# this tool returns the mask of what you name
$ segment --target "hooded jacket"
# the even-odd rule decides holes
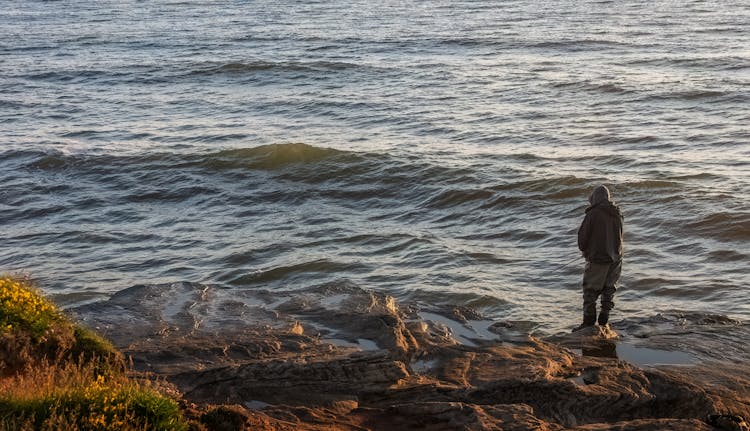
[[[589,199],[590,206],[586,208],[585,217],[578,231],[578,246],[587,261],[597,263],[612,263],[622,260],[623,228],[623,217],[619,209],[610,199],[610,192],[605,186],[601,185],[594,189]]]

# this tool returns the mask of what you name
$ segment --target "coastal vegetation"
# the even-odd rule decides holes
[[[122,355],[109,342],[92,331],[74,322],[35,289],[29,280],[6,276],[0,278],[0,430],[57,429],[80,430],[185,430],[188,426],[180,411],[178,403],[166,384],[150,380],[130,371]]]

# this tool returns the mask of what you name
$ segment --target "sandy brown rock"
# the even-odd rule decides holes
[[[560,352],[550,345],[536,344],[534,349],[519,356],[513,354],[514,348],[496,356],[478,356],[468,369],[479,370],[480,378],[468,378],[472,385],[466,396],[467,402],[504,404],[525,403],[533,407],[539,417],[570,427],[588,423],[609,422],[647,418],[698,418],[717,409],[716,403],[711,400],[703,389],[682,379],[654,370],[642,370],[620,361],[598,360],[576,358]],[[576,370],[580,370],[580,375],[576,379],[571,377]],[[518,369],[519,375],[504,369]],[[486,378],[489,373],[494,379]]]
[[[626,422],[592,424],[573,428],[569,431],[668,431],[713,431],[717,430],[699,419],[652,419],[650,420],[637,420]]]
[[[204,320],[199,313],[216,307],[207,298],[222,293],[188,284],[169,285],[166,293],[156,288],[139,287],[113,298],[113,303],[90,307],[93,322],[102,320],[103,312],[119,313],[123,325],[132,320],[143,335],[128,331],[115,337],[138,369],[157,372],[176,385],[190,401],[208,405],[230,403],[235,406],[216,409],[208,406],[196,414],[209,429],[298,430],[434,430],[593,431],[710,430],[705,417],[718,413],[748,414],[749,368],[744,364],[715,363],[685,367],[638,367],[617,358],[618,334],[609,328],[596,328],[574,334],[563,334],[549,342],[518,334],[511,325],[485,326],[502,340],[471,332],[469,325],[480,317],[462,308],[444,307],[430,310],[430,318],[422,320],[414,308],[400,309],[390,297],[349,286],[337,287],[324,286],[307,292],[274,294],[265,291],[257,297],[233,298],[220,301],[214,323]],[[233,326],[225,323],[254,321],[257,325]],[[105,329],[116,330],[117,325],[101,321]],[[636,327],[645,332],[647,323],[638,321]],[[447,318],[457,326],[445,325]]]
[[[714,361],[689,367],[661,367],[660,370],[667,375],[677,379],[686,380],[700,386],[707,396],[715,405],[717,411],[722,413],[729,412],[742,416],[746,419],[750,418],[750,363],[738,363],[728,364]]]
[[[559,425],[549,424],[535,417],[532,410],[529,406],[521,404],[509,405],[475,405],[457,402],[428,402],[424,403],[409,403],[397,405],[387,409],[375,412],[371,412],[364,424],[374,430],[379,429],[389,429],[393,430],[408,429],[426,429],[438,431],[465,430],[490,430],[523,431],[533,430],[544,431],[550,431],[563,429]]]
[[[269,403],[296,402],[309,405],[329,404],[332,400],[349,399],[368,392],[382,392],[406,379],[409,375],[404,364],[379,351],[373,353],[361,353],[325,360],[279,360],[247,362],[241,365],[177,374],[170,377],[190,399],[211,402],[235,402],[239,403],[251,400],[257,400]]]
[[[366,339],[375,342],[379,348],[389,351],[393,354],[404,356],[418,348],[417,342],[402,317],[393,297],[359,289],[343,289],[325,286],[313,293],[343,297],[332,307],[327,307],[319,301],[302,296],[297,297],[279,306],[278,310],[302,319],[331,328],[335,328],[340,336],[351,339]]]
[[[725,407],[702,388],[675,374],[653,369],[643,370],[621,361],[599,358],[577,357],[553,344],[531,339],[523,345],[508,345],[469,349],[453,345],[431,351],[434,372],[429,376],[416,376],[408,371],[406,365],[384,352],[359,353],[325,359],[256,361],[240,365],[174,375],[170,378],[193,400],[215,402],[238,402],[258,400],[273,404],[281,403],[307,406],[303,416],[276,408],[274,418],[290,423],[304,422],[313,417],[338,427],[364,427],[368,429],[426,429],[449,430],[477,429],[554,430],[590,426],[592,430],[605,430],[611,423],[614,429],[651,430],[669,424],[677,429],[689,429],[708,414]],[[357,408],[334,409],[335,402],[358,399]]]

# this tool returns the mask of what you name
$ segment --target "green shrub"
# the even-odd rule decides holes
[[[18,330],[28,331],[35,337],[41,337],[55,324],[65,320],[63,316],[53,304],[41,295],[27,282],[9,277],[1,277],[0,282],[0,331],[7,332]]]
[[[72,347],[71,354],[73,358],[82,358],[86,360],[102,359],[112,362],[122,362],[122,354],[114,347],[110,341],[102,337],[88,328],[78,325],[74,325],[74,344]]]
[[[34,429],[51,429],[63,427],[72,430],[129,430],[134,429],[176,431],[184,431],[187,427],[176,402],[142,383],[122,377],[111,379],[106,379],[100,375],[95,379],[88,378],[84,385],[54,386],[50,388],[48,383],[16,379],[13,383],[17,390],[0,384],[5,393],[0,396],[0,424],[9,429],[21,429],[28,426]]]
[[[88,329],[72,322],[25,281],[3,276],[0,280],[0,430],[126,430],[149,430],[182,431],[187,429],[187,424],[175,400],[163,394],[153,383],[134,379],[126,373],[122,354],[107,340]]]

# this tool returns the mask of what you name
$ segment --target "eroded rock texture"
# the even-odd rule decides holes
[[[207,429],[300,430],[593,430],[645,431],[650,430],[712,430],[705,417],[711,414],[750,415],[748,365],[717,362],[678,367],[646,367],[640,368],[606,353],[618,340],[615,331],[601,329],[587,334],[567,335],[549,342],[511,332],[508,325],[487,325],[467,310],[437,308],[426,314],[414,307],[399,308],[389,297],[351,287],[275,295],[263,291],[251,296],[216,299],[220,294],[196,285],[180,284],[172,287],[172,294],[142,286],[114,297],[111,301],[86,308],[78,312],[118,342],[139,369],[156,372],[175,384],[194,405],[193,411]],[[723,424],[724,429],[743,429],[740,418]],[[598,356],[581,355],[587,351],[605,350]],[[124,333],[117,333],[120,325],[132,328]]]

